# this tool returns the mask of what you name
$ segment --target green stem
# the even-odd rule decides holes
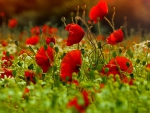
[[[98,21],[98,31],[101,36],[102,34],[100,28],[100,21]]]

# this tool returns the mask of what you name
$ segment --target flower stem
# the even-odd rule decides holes
[[[109,24],[113,30],[114,32],[115,29],[113,25],[111,23],[105,16],[104,18]]]
[[[115,29],[114,21],[115,15],[115,7],[113,7],[113,12],[114,10],[112,17],[112,25]]]
[[[98,20],[98,31],[100,35],[102,34],[100,28],[100,20]]]

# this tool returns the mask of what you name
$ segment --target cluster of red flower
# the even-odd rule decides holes
[[[125,73],[130,74],[133,72],[133,68],[132,63],[129,59],[123,56],[115,56],[117,57],[111,59],[108,64],[105,64],[100,72],[100,75],[108,77],[112,73],[115,81],[117,73],[120,77],[120,80],[125,83],[127,83],[132,86],[134,78],[128,79]],[[78,80],[73,80],[73,76],[72,78],[73,73],[77,73],[78,74],[82,65],[82,61],[81,52],[80,50],[73,50],[66,53],[61,62],[60,69],[60,77],[63,82],[71,83],[75,83],[78,84]],[[38,66],[42,69],[43,73],[47,73],[49,69],[53,66],[54,62],[54,57],[56,52],[55,49],[49,44],[51,43],[55,44],[56,42],[55,38],[53,37],[47,37],[45,40],[45,45],[40,47],[37,51],[37,52],[35,56],[35,60]],[[65,28],[69,33],[68,34],[68,38],[66,42],[67,47],[68,46],[72,46],[74,44],[78,44],[83,38],[85,34],[85,32],[82,27],[77,24],[73,23],[69,23]],[[90,19],[96,23],[99,21],[98,18],[103,19],[108,12],[108,7],[106,2],[100,1],[98,4],[91,8],[89,15]],[[31,31],[32,36],[26,40],[26,44],[32,45],[36,45],[40,40],[39,36],[40,32],[47,34],[48,33],[57,32],[57,29],[53,29],[46,25],[42,27],[42,31],[40,31],[40,28],[36,26],[37,27],[32,28]],[[82,93],[84,104],[80,105],[78,102],[78,98],[76,97],[70,101],[69,102],[67,106],[70,107],[74,106],[77,110],[78,112],[83,113],[90,103],[90,101],[88,97],[88,92],[84,90]],[[8,54],[5,52],[2,54],[4,55],[1,60],[3,61],[1,65],[3,69],[4,73],[2,75],[1,73],[1,78],[4,78],[4,75],[12,77],[12,70],[10,70],[6,69],[6,68],[11,66],[13,62],[11,61],[15,58],[13,56]],[[106,43],[109,44],[114,45],[123,41],[124,37],[124,35],[122,29],[114,30],[113,28],[113,32],[106,39]],[[33,70],[28,70],[24,71],[24,76],[27,83],[28,85],[30,80],[34,84],[36,83],[35,79],[36,75]],[[8,24],[9,28],[14,28],[17,24],[17,20],[15,19],[11,19]],[[6,42],[1,42],[3,46],[7,46]],[[29,93],[29,89],[25,89],[25,93]],[[22,51],[22,53],[26,53],[29,54],[25,51]],[[147,67],[150,67],[148,63]]]

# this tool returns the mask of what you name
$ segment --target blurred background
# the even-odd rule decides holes
[[[12,18],[17,18],[19,22],[19,25],[23,25],[21,26],[28,25],[30,21],[31,22],[35,25],[42,25],[48,22],[52,25],[62,26],[63,24],[61,21],[61,17],[64,16],[67,18],[67,23],[71,22],[70,14],[71,12],[75,12],[76,14],[75,6],[79,5],[80,6],[86,4],[87,8],[86,14],[87,18],[86,18],[88,21],[88,13],[91,7],[98,3],[99,0],[0,0],[0,12],[4,12],[6,17],[6,21],[7,21]],[[150,0],[123,0],[104,0],[108,3],[109,9],[109,13],[105,16],[109,18],[110,20],[113,13],[112,8],[114,5],[116,8],[115,24],[116,28],[118,28],[124,24],[125,22],[124,18],[126,17],[126,24],[128,28],[133,28],[137,29],[139,28],[150,29],[150,4]],[[102,23],[103,25],[107,24],[103,19]],[[2,23],[2,19],[0,17],[0,24]]]

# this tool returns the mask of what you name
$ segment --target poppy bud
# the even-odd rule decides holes
[[[126,62],[126,66],[129,67],[130,65],[130,63],[128,62]]]
[[[107,67],[104,69],[105,73],[108,73],[109,72],[109,68]]]
[[[12,70],[12,75],[15,77],[17,73],[16,70]]]
[[[52,42],[51,41],[49,45],[51,45],[49,46],[53,48],[54,47],[54,43]]]
[[[17,40],[15,42],[15,44],[18,48],[18,44],[19,45]]]
[[[48,45],[44,44],[44,50],[47,50],[47,46]]]
[[[72,11],[70,15],[71,15],[72,18],[74,15],[74,13]]]
[[[10,56],[9,52],[6,52],[6,57],[9,57]]]
[[[117,56],[117,53],[114,51],[113,50],[112,56],[115,57]]]
[[[148,42],[147,47],[150,48],[150,42]]]
[[[66,21],[66,18],[65,17],[61,17],[61,21],[64,22]]]
[[[136,59],[136,63],[140,63],[140,59]]]
[[[86,4],[85,4],[81,6],[82,10],[86,10]]]
[[[120,47],[119,49],[119,53],[122,53],[122,49]]]
[[[54,48],[56,53],[60,52],[59,51],[59,48],[57,47]]]
[[[81,49],[81,52],[84,56],[85,50],[84,49]]]
[[[146,61],[142,61],[142,65],[146,65]]]
[[[102,47],[101,42],[98,42],[98,48],[101,49]]]

